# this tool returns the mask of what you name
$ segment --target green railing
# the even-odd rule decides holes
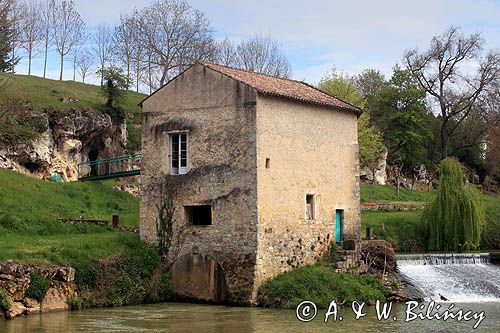
[[[99,160],[85,162],[78,164],[78,179],[81,181],[85,181],[115,178],[132,176],[141,174],[141,166],[142,154],[133,154],[135,155],[130,155],[110,158]]]

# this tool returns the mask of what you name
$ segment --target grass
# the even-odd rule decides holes
[[[44,79],[40,77],[5,73],[0,73],[0,103],[12,97],[31,102],[34,109],[39,110],[48,108],[49,109],[59,110],[71,108],[97,108],[105,103],[105,99],[99,86],[71,81],[61,81],[49,79]],[[127,96],[125,105],[123,106],[125,111],[137,115],[140,113],[140,108],[137,104],[146,96],[142,94],[132,91],[127,91]],[[65,104],[60,101],[60,97],[69,98],[76,98],[80,101],[76,103]]]
[[[411,190],[404,188],[400,188],[400,193],[399,198],[397,194],[397,189],[392,185],[376,185],[373,187],[369,184],[361,184],[361,202],[425,202],[430,201],[435,194],[435,190],[427,191]]]
[[[26,228],[25,231],[32,231],[37,228],[49,227],[55,223],[57,227],[64,231],[64,226],[59,226],[58,218],[76,218],[83,214],[85,218],[94,219],[111,220],[112,215],[119,215],[121,224],[128,226],[139,226],[139,200],[128,193],[111,188],[118,183],[110,181],[108,182],[62,183],[48,182],[28,177],[12,171],[0,169],[0,182],[2,190],[0,192],[0,220],[4,222],[0,222],[0,236],[2,232],[2,225],[9,219],[21,229]]]
[[[0,169],[0,183],[2,187],[0,194],[0,261],[11,259],[23,262],[38,263],[54,263],[71,266],[88,266],[92,261],[125,251],[130,247],[142,246],[137,235],[115,231],[111,226],[107,227],[83,224],[73,225],[58,221],[59,217],[76,218],[83,214],[87,218],[109,220],[115,214],[120,214],[120,223],[129,226],[137,226],[139,221],[139,200],[125,192],[112,189],[114,182],[65,183],[55,183],[31,178],[12,171]]]
[[[386,290],[379,278],[371,275],[354,276],[346,274],[335,273],[332,268],[325,265],[316,264],[295,269],[291,271],[280,274],[264,283],[259,289],[259,305],[269,307],[295,308],[301,301],[308,300],[314,302],[319,308],[327,308],[331,301],[335,299],[337,303],[349,303],[355,300],[361,302],[372,300],[379,300],[384,301]]]
[[[366,227],[371,226],[374,235],[379,238],[385,239],[392,243],[399,252],[407,252],[419,250],[421,246],[417,230],[422,214],[422,210],[405,212],[399,211],[362,211],[362,237],[366,237]],[[481,195],[486,214],[485,223],[482,229],[482,233],[481,246],[482,250],[500,249],[500,196],[488,195]],[[397,201],[396,188],[390,185],[375,185],[375,195],[372,195],[372,190],[371,185],[361,184],[361,202],[370,202],[374,201],[378,202]],[[432,200],[435,191],[430,192],[404,189],[401,193],[401,201],[416,202],[426,202]]]
[[[53,183],[32,178],[10,171],[0,169],[0,183],[2,187],[0,194],[0,261],[10,260],[39,264],[54,263],[65,266],[70,266],[76,268],[76,281],[81,298],[74,300],[72,307],[113,305],[134,304],[146,301],[152,302],[165,300],[169,293],[169,283],[160,266],[161,260],[155,249],[140,240],[137,234],[121,232],[109,227],[82,224],[76,225],[66,224],[58,221],[58,217],[77,217],[82,214],[89,218],[110,220],[113,214],[120,214],[122,224],[137,226],[139,221],[139,200],[128,193],[112,189],[114,182],[66,183]],[[35,279],[37,283],[30,285],[29,294],[42,300],[46,290],[46,281]]]
[[[31,103],[34,111],[49,110],[67,111],[74,109],[82,109],[89,108],[102,110],[105,102],[105,98],[102,94],[100,86],[71,81],[62,81],[39,78],[41,77],[4,73],[0,73],[0,105],[4,104],[10,99],[17,99],[23,103],[27,102]],[[137,151],[140,146],[139,128],[141,123],[140,108],[138,104],[146,95],[132,91],[127,91],[125,101],[123,108],[125,112],[127,125],[130,138],[128,144],[128,148],[132,150]],[[61,102],[62,97],[67,98],[77,98],[79,102],[66,104]]]

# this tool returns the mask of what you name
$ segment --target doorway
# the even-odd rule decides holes
[[[336,210],[335,219],[336,223],[335,224],[335,239],[337,243],[341,242],[342,240],[342,235],[343,219],[344,211],[340,209],[338,209]]]

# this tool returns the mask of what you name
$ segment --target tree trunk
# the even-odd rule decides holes
[[[65,56],[61,55],[60,60],[60,76],[59,80],[62,81],[63,79],[63,73],[64,61],[64,57]]]
[[[44,71],[43,78],[46,78],[47,63],[48,59],[48,41],[46,41],[45,49],[44,64]]]
[[[32,75],[31,74],[32,58],[32,50],[30,49],[28,53],[28,76]]]
[[[441,136],[441,158],[444,159],[448,156],[449,136],[447,132],[447,126],[443,125],[441,129],[440,138]]]

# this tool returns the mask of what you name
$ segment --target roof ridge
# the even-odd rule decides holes
[[[197,63],[198,63],[215,71],[247,85],[253,88],[262,93],[270,93],[253,83],[243,81],[240,79],[234,77],[228,73],[217,69],[216,67],[220,67],[231,70],[247,73],[251,75],[255,75],[263,77],[267,77],[276,80],[287,82],[294,82],[305,86],[315,90],[329,97],[333,97],[339,101],[346,104],[359,112],[363,112],[360,108],[328,92],[304,81],[279,77],[268,74],[261,73],[239,68],[198,60]],[[337,106],[340,108],[347,108],[345,107]],[[286,97],[286,95],[280,94],[282,96]],[[322,103],[316,103],[319,104],[324,104]]]

